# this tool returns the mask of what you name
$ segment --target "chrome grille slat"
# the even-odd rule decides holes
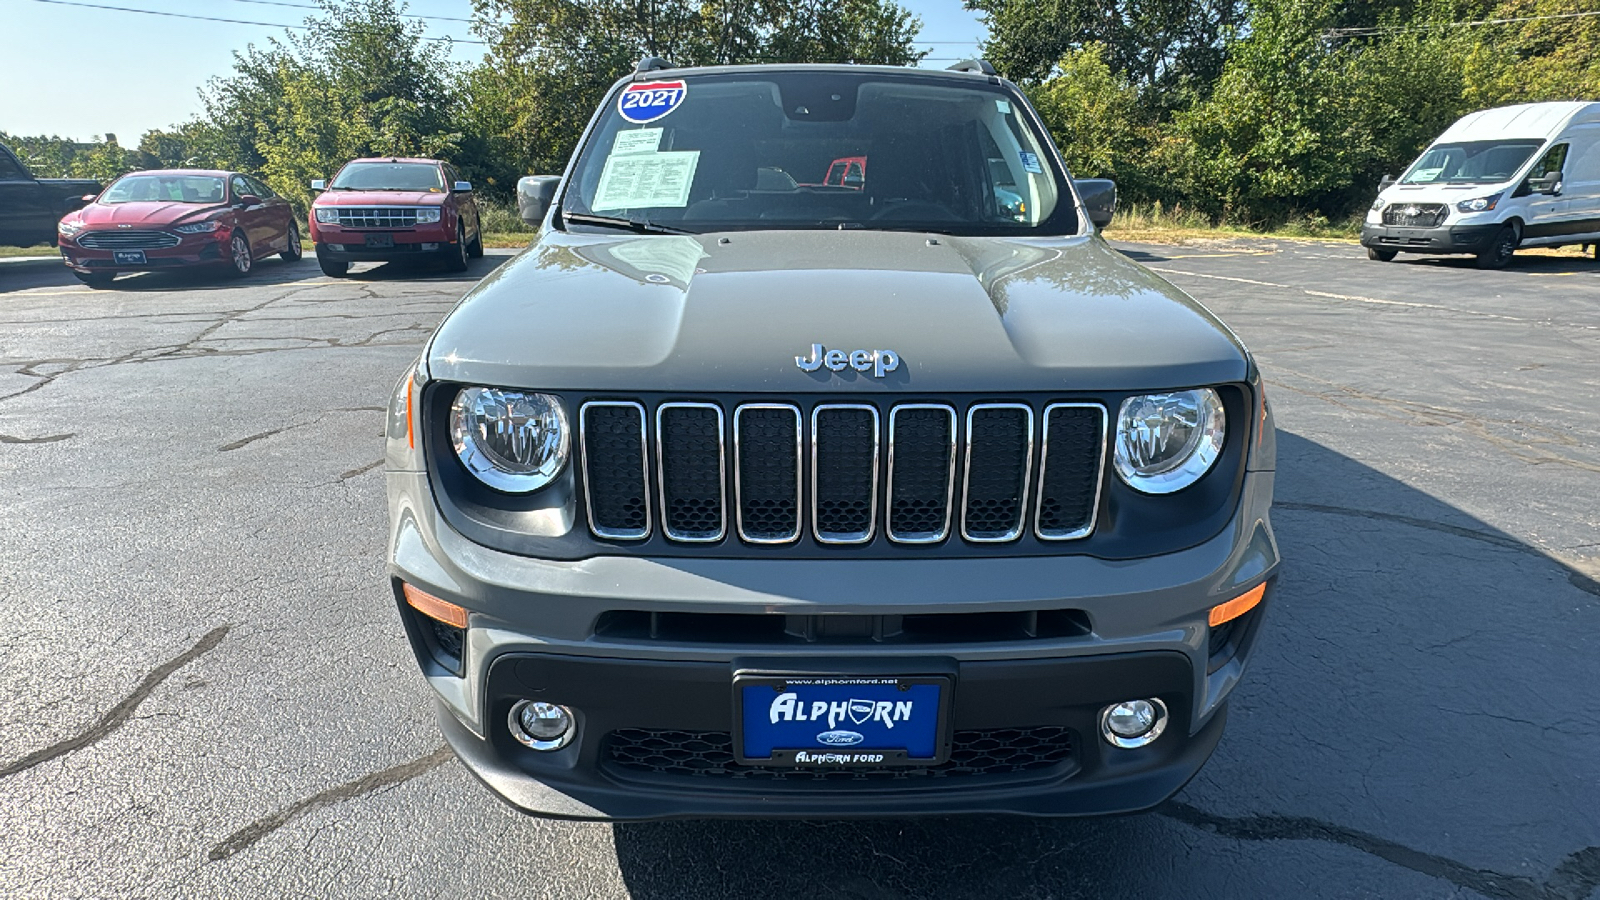
[[[656,418],[657,438],[657,463],[659,475],[662,528],[668,539],[686,542],[713,542],[721,540],[726,534],[726,469],[723,412],[717,404],[694,402],[671,402],[658,405]],[[716,454],[706,452],[708,443],[714,443]]]
[[[1023,531],[1033,446],[1034,425],[1032,407],[1017,403],[982,403],[969,406],[966,419],[966,455],[963,482],[961,533],[966,540],[980,543],[1014,541]],[[977,479],[973,478],[975,457],[982,457],[977,466]]]
[[[821,404],[813,408],[811,419],[811,510],[813,534],[817,541],[826,544],[854,544],[870,542],[876,530],[880,434],[878,409],[874,406],[862,404]],[[870,439],[870,453],[862,446],[863,438]],[[869,423],[870,435],[861,433],[862,426]],[[846,433],[852,426],[856,434]]]
[[[793,404],[742,404],[734,412],[734,464],[736,524],[740,538],[750,543],[775,544],[792,542],[800,537],[801,477],[801,412]]]
[[[899,404],[890,410],[889,419],[885,533],[891,541],[909,544],[936,543],[947,538],[950,532],[956,460],[957,420],[954,408],[943,404],[914,404]],[[940,522],[937,528],[926,527],[933,519]],[[939,435],[941,422],[944,434]]]
[[[1042,540],[1055,541],[1080,539],[1092,533],[1095,527],[1103,484],[1109,421],[1106,407],[1096,403],[1056,403],[1045,406],[1034,527],[1036,536]],[[1056,468],[1051,468],[1052,454],[1056,454]],[[1094,461],[1091,467],[1083,463],[1089,457]]]
[[[338,211],[338,225],[345,228],[414,228],[417,223],[417,207],[335,207]]]
[[[87,231],[79,234],[75,239],[80,246],[91,249],[163,249],[177,246],[181,239],[176,235],[164,232],[143,230],[126,230],[124,231]]]
[[[579,441],[583,451],[583,484],[590,529],[598,537],[617,540],[638,540],[648,537],[651,527],[645,409],[640,403],[628,401],[590,401],[581,406],[579,416]],[[594,484],[600,481],[598,512]],[[599,469],[603,478],[595,479],[591,473]],[[628,433],[631,429],[637,429],[636,439]]]

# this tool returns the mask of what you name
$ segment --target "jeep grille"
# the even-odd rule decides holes
[[[583,484],[590,530],[608,541],[647,539],[657,509],[664,537],[677,542],[716,542],[732,533],[749,544],[790,544],[806,533],[822,544],[865,544],[882,529],[889,540],[906,545],[947,540],[954,531],[974,543],[1016,541],[1030,526],[1040,540],[1077,540],[1093,532],[1105,460],[1107,415],[1100,403],[1050,403],[1037,416],[1033,407],[1022,403],[978,403],[963,409],[939,403],[907,403],[884,408],[868,404],[742,404],[727,414],[717,403],[663,402],[652,411],[638,401],[605,400],[583,403],[579,416]]]

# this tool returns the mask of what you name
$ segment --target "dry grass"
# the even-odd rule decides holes
[[[1329,240],[1354,243],[1359,237],[1360,219],[1356,218],[1341,222],[1332,222],[1324,217],[1310,216],[1292,220],[1274,228],[1263,228],[1224,221],[1217,222],[1201,212],[1179,206],[1165,208],[1159,203],[1147,204],[1132,204],[1119,208],[1111,224],[1105,231],[1107,237],[1116,240],[1157,243],[1180,243],[1235,238],[1268,238],[1298,240]]]

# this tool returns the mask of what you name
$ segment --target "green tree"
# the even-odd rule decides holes
[[[1053,67],[1056,75],[1026,91],[1075,176],[1117,179],[1123,196],[1129,199],[1148,199],[1152,175],[1141,164],[1152,136],[1141,109],[1138,87],[1111,70],[1105,45],[1090,42],[1080,50],[1070,51]]]

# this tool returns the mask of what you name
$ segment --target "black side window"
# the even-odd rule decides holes
[[[253,177],[246,176],[246,180],[256,194],[263,199],[269,199],[277,196],[265,183]]]
[[[1558,144],[1550,149],[1546,154],[1534,167],[1528,175],[1532,178],[1538,178],[1548,174],[1562,172],[1569,147],[1567,144]]]
[[[453,191],[455,182],[460,180],[459,176],[452,166],[446,164],[443,168],[446,181],[447,188]]]
[[[26,176],[20,166],[7,155],[0,155],[0,180],[7,180],[24,179]]]
[[[231,180],[231,185],[234,203],[240,202],[243,196],[252,193],[250,186],[244,177],[240,175],[234,175]]]

